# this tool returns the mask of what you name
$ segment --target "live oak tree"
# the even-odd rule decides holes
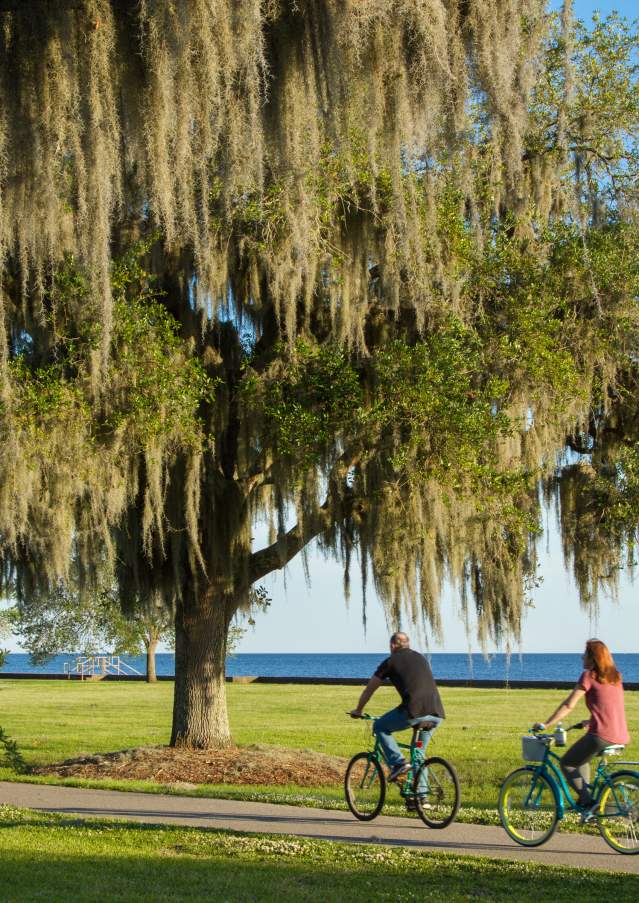
[[[212,2],[208,0],[63,0],[57,3],[0,1],[0,222],[2,381],[0,436],[0,541],[4,578],[24,601],[68,579],[70,562],[78,562],[80,586],[95,587],[106,567],[130,604],[173,612],[176,635],[176,677],[172,742],[204,746],[230,743],[224,688],[224,661],[229,625],[236,612],[251,605],[251,586],[304,551],[311,539],[348,565],[357,552],[364,586],[370,575],[394,622],[406,611],[439,629],[438,596],[446,576],[477,606],[481,637],[517,636],[527,585],[534,581],[539,477],[552,477],[567,434],[578,440],[612,415],[620,390],[634,387],[636,354],[637,232],[631,174],[639,113],[631,29],[616,19],[589,32],[574,30],[567,4],[560,24],[534,0],[339,0]],[[269,525],[269,545],[254,549],[252,534],[260,519]]]

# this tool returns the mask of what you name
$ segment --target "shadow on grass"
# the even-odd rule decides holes
[[[197,831],[183,828],[41,816],[17,817],[1,821],[0,894],[1,903],[30,903],[39,899],[48,903],[131,903],[155,903],[212,899],[224,903],[322,903],[326,901],[406,903],[425,900],[435,903],[459,903],[478,899],[531,903],[551,899],[556,903],[574,903],[577,885],[581,899],[614,899],[616,903],[635,903],[639,896],[639,876],[545,867],[536,864],[418,853],[401,854],[389,849],[306,842],[291,838],[233,836],[213,829]]]
[[[575,903],[575,879],[567,881],[567,874],[535,871],[503,864],[437,860],[430,869],[417,862],[415,870],[384,869],[361,863],[350,864],[307,863],[289,859],[276,862],[225,857],[194,857],[184,846],[177,844],[159,849],[153,855],[128,853],[122,856],[87,849],[82,855],[46,855],[31,852],[3,854],[0,871],[5,903],[21,903],[41,899],[51,903],[94,903],[98,899],[107,903],[159,903],[163,901],[199,901],[208,898],[229,903],[299,903],[337,900],[349,903],[385,901],[397,903],[427,899],[436,903],[484,899],[494,901],[518,900],[522,903],[550,899]],[[639,891],[639,879],[634,876],[590,875],[578,877],[581,898],[614,898],[616,903],[635,902]]]
[[[28,823],[31,829],[72,826],[88,829],[150,832],[183,830],[213,834],[227,835],[229,831],[244,834],[247,822],[259,825],[260,834],[254,834],[254,826],[248,836],[261,836],[261,831],[280,840],[293,836],[287,832],[294,828],[294,836],[311,841],[346,843],[366,846],[379,843],[378,833],[373,826],[365,826],[351,820],[324,818],[318,823],[317,819],[280,815],[246,815],[230,813],[199,813],[157,810],[152,815],[158,818],[156,822],[127,821],[132,818],[150,818],[148,811],[129,807],[118,810],[76,806],[72,808],[38,809],[39,813],[59,814],[60,820],[39,819]],[[405,825],[415,836],[386,837],[380,849],[404,848],[409,847],[426,852],[449,853],[453,850],[489,856],[495,852],[495,843],[452,841],[443,836],[426,831],[421,822],[414,818]],[[0,828],[19,828],[25,825],[24,820],[17,818],[0,821]],[[202,825],[202,818],[223,818],[225,825]],[[511,849],[512,843],[505,838],[499,845]],[[305,833],[304,824],[314,827]],[[172,822],[172,818],[180,819],[180,823]],[[100,820],[107,815],[108,821]],[[237,826],[230,826],[233,821]]]

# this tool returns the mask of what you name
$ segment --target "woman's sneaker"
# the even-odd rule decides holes
[[[583,824],[588,823],[594,821],[598,818],[599,811],[599,801],[590,804],[582,810],[580,819],[580,823]]]
[[[393,782],[397,780],[400,776],[407,773],[410,769],[410,764],[403,762],[393,767],[390,771],[388,775],[388,781]]]

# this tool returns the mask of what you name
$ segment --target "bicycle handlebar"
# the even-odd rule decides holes
[[[529,729],[532,734],[540,739],[554,738],[554,733],[548,733],[539,730],[535,730],[533,726]],[[566,732],[579,729],[583,729],[583,723],[581,721],[570,726],[563,728],[562,729]],[[561,726],[560,722],[557,726]]]
[[[367,713],[363,713],[359,715],[355,715],[350,712],[346,712],[346,715],[356,720],[358,719],[365,720],[375,720],[375,717]]]

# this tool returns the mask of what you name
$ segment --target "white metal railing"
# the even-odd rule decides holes
[[[133,675],[141,676],[141,673],[119,656],[115,655],[102,655],[98,656],[78,656],[74,662],[64,662],[64,672],[69,679],[74,675],[79,676],[81,680],[88,679],[102,678],[108,675],[118,675],[122,676]]]

